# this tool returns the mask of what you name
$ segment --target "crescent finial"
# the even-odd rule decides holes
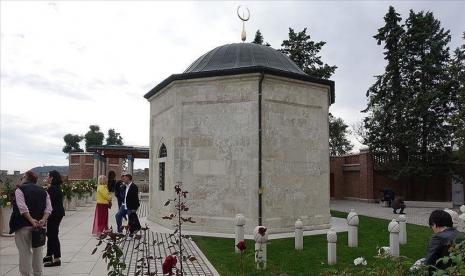
[[[243,25],[242,31],[241,34],[241,40],[244,42],[246,39],[245,22],[249,20],[250,18],[250,12],[248,8],[246,6],[245,9],[247,12],[247,17],[243,9],[242,14],[241,16],[240,11],[240,10],[242,6],[240,4],[237,9],[237,14],[241,21],[242,21]]]

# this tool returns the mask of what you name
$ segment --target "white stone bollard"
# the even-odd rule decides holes
[[[303,224],[300,218],[295,223],[295,250],[303,250]]]
[[[258,226],[253,230],[254,235],[255,245],[255,261],[257,269],[261,270],[265,270],[266,268],[267,256],[266,246],[268,239],[268,235],[266,227],[262,226]],[[264,227],[265,231],[262,235],[259,230],[259,229]]]
[[[348,229],[348,246],[351,247],[358,247],[358,229],[359,219],[358,214],[352,208],[347,217]]]
[[[453,210],[446,208],[443,210],[445,211],[451,215],[453,223],[453,227],[457,227],[456,228],[459,226],[459,217],[458,213]]]
[[[241,253],[241,251],[236,246],[239,242],[244,240],[244,233],[245,217],[241,214],[237,214],[234,221],[235,223],[235,246],[234,244],[235,252],[237,253]]]
[[[399,223],[394,219],[389,223],[388,228],[389,233],[390,231],[390,239],[389,237],[390,243],[390,252],[392,256],[394,256],[398,257],[399,255],[399,234],[400,230]]]
[[[337,234],[332,228],[327,232],[328,250],[328,265],[331,265],[336,264],[337,260],[336,248],[337,238]]]
[[[400,230],[399,235],[399,244],[406,244],[407,242],[407,236],[406,223],[407,219],[405,215],[399,215],[398,221]]]
[[[458,230],[462,232],[464,232],[465,230],[465,205],[462,205],[460,208],[461,215],[459,217],[461,225],[460,226]]]

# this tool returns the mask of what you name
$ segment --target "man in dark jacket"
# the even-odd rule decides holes
[[[116,214],[115,217],[117,225],[117,231],[122,233],[122,221],[123,217],[127,215],[130,217],[131,213],[136,213],[136,212],[140,205],[138,192],[138,188],[132,181],[132,174],[125,174],[122,178],[124,183],[126,184],[125,194],[124,195],[124,199],[121,206],[119,210]]]
[[[125,195],[125,192],[126,186],[122,180],[120,180],[116,182],[115,189],[115,195],[117,199],[118,205],[118,211],[120,207],[121,208],[122,203],[123,203]]]
[[[433,266],[437,268],[442,269],[446,268],[449,265],[442,262],[437,262],[437,260],[448,255],[449,254],[448,250],[455,242],[458,232],[453,226],[453,222],[450,214],[445,211],[441,210],[436,210],[431,213],[429,220],[429,225],[434,233],[431,238],[428,247],[426,256],[424,262],[425,265]]]
[[[13,212],[10,218],[10,234],[15,232],[15,242],[19,252],[19,270],[22,275],[42,275],[42,258],[43,256],[42,247],[32,248],[32,232],[34,228],[44,227],[50,214],[53,210],[48,193],[40,186],[36,184],[37,180],[37,175],[31,171],[27,171],[21,179],[21,183],[15,191],[15,200],[13,203]]]

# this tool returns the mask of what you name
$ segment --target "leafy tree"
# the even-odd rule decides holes
[[[349,152],[353,147],[353,146],[347,138],[347,136],[349,133],[348,127],[341,118],[336,118],[329,112],[329,142],[330,152],[331,156],[337,156],[345,154]]]
[[[108,135],[106,139],[106,144],[109,145],[123,145],[123,139],[120,134],[121,133],[117,133],[114,129],[110,128],[108,131]]]
[[[102,145],[103,143],[104,135],[101,131],[100,133],[100,127],[97,125],[91,125],[89,126],[90,130],[85,134],[84,139],[85,137],[85,145],[87,150],[90,146],[95,146]]]
[[[449,72],[451,78],[450,87],[452,94],[452,100],[454,111],[451,119],[451,123],[454,132],[453,141],[459,150],[459,156],[462,161],[465,161],[465,43],[462,46],[457,48],[450,63]],[[465,31],[463,34],[463,38],[465,41]]]
[[[304,28],[303,31],[297,33],[291,28],[289,28],[289,39],[282,42],[280,51],[288,56],[292,60],[306,73],[312,76],[320,78],[329,79],[334,72],[337,66],[331,66],[323,62],[319,53],[321,49],[326,43],[322,41],[316,42],[310,40],[310,35],[306,35],[307,28]]]
[[[79,152],[83,152],[83,151],[80,147],[79,143],[83,140],[83,137],[79,135],[67,134],[63,137],[65,144],[65,145],[62,150],[64,153]]]

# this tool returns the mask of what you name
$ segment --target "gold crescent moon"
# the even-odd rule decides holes
[[[237,9],[237,14],[239,18],[243,21],[248,21],[250,18],[250,12],[248,8],[246,6],[245,8],[247,11],[247,16],[246,18],[240,15],[239,10],[241,7],[241,5],[239,5]]]

